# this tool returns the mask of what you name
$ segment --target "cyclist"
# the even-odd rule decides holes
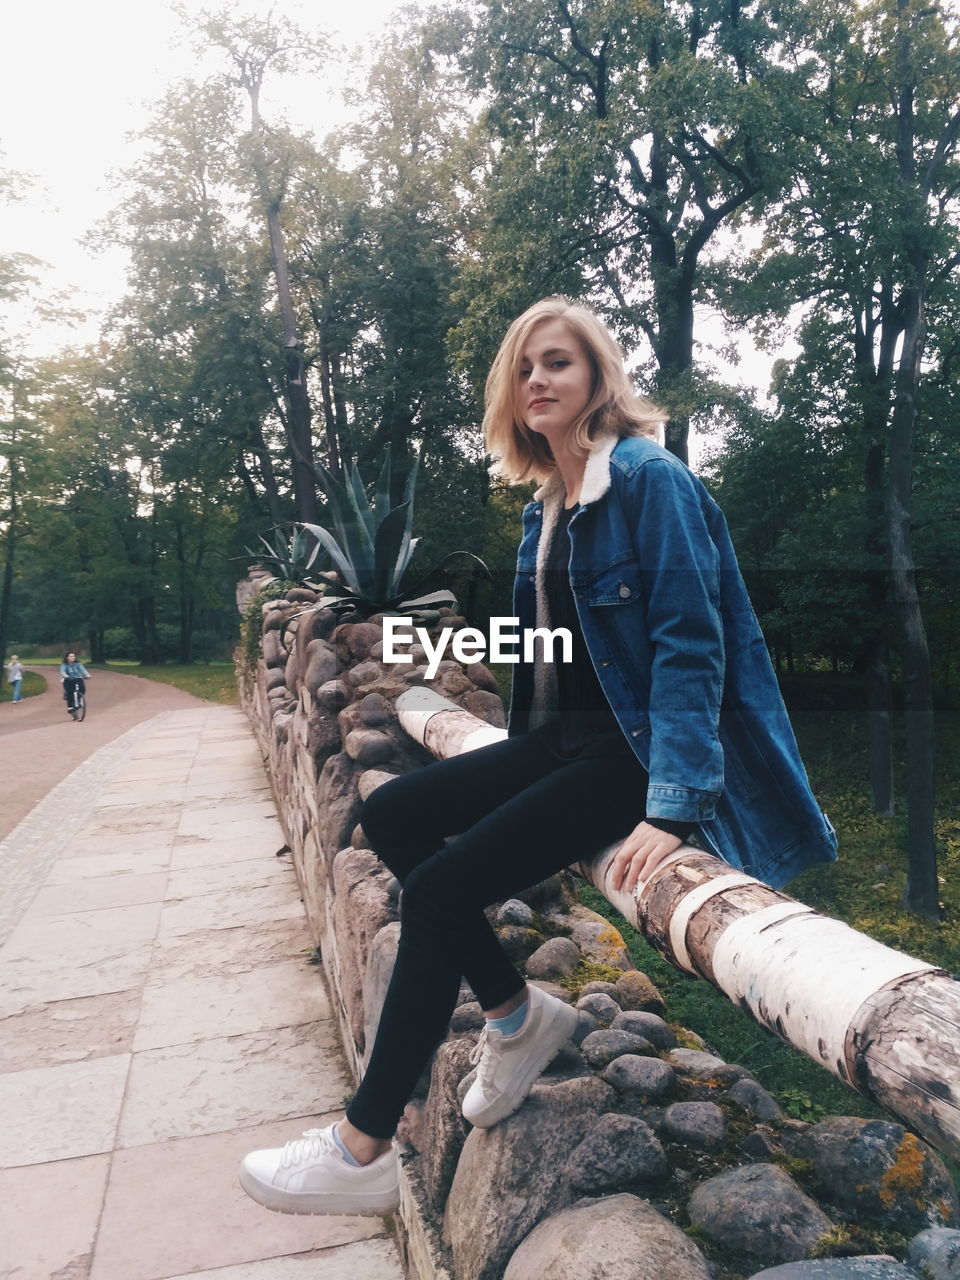
[[[78,661],[75,652],[70,651],[65,656],[60,666],[60,672],[68,714],[76,720],[76,710],[74,704],[74,690],[81,694],[85,693],[85,679],[90,678],[90,674],[82,663]]]

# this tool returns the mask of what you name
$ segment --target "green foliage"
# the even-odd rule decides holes
[[[116,667],[107,663],[109,669],[157,682],[171,685],[200,699],[227,705],[235,705],[238,701],[236,681],[237,670],[233,662],[213,662],[200,664],[143,665]]]
[[[240,678],[248,683],[252,680],[260,654],[263,631],[263,621],[262,606],[269,601],[282,598],[295,583],[274,578],[266,582],[251,599],[241,618],[238,658]]]
[[[47,691],[47,684],[43,677],[33,672],[25,671],[21,688],[21,698],[34,697]],[[12,702],[12,691],[8,681],[4,678],[0,691],[0,702]]]
[[[651,978],[665,998],[670,1018],[698,1034],[724,1059],[745,1066],[774,1095],[787,1113],[803,1118],[807,1097],[826,1114],[839,1113],[879,1117],[881,1111],[831,1077],[824,1070],[753,1021],[722,994],[702,980],[675,969],[592,888],[581,890],[585,903],[615,924],[624,936],[634,964]]]
[[[248,555],[259,560],[272,570],[278,579],[287,583],[307,586],[314,588],[319,585],[309,577],[309,562],[312,563],[312,553],[316,545],[316,539],[303,528],[291,525],[288,532],[278,528],[272,531],[273,537],[272,542],[260,534],[260,541],[265,549],[259,551],[247,548]]]
[[[305,523],[304,528],[316,539],[317,547],[308,564],[308,569],[320,548],[327,552],[350,593],[344,598],[362,605],[370,613],[399,601],[400,584],[419,540],[412,537],[413,504],[418,464],[417,459],[406,476],[401,503],[394,505],[391,495],[391,457],[389,447],[376,483],[374,504],[367,497],[356,462],[348,467],[346,482],[339,481],[325,467],[317,466],[316,473],[326,498],[337,536],[319,526]]]
[[[304,566],[308,572],[321,548],[327,552],[346,589],[324,583],[310,583],[325,592],[320,604],[324,607],[356,609],[367,615],[384,610],[419,613],[424,607],[457,603],[450,590],[440,590],[413,598],[407,598],[417,587],[401,590],[402,581],[419,539],[412,537],[413,503],[417,472],[416,461],[407,475],[400,504],[394,505],[391,495],[391,460],[389,447],[376,484],[374,504],[370,504],[356,464],[350,466],[346,483],[339,482],[325,467],[314,467],[324,491],[337,535],[311,522],[302,526],[318,543]],[[483,568],[483,562],[466,551],[456,551],[446,558],[467,557]],[[428,577],[441,566],[435,566]]]
[[[960,782],[953,765],[960,751],[960,712],[944,713],[939,718],[940,801],[941,883],[945,918],[936,924],[905,911],[901,903],[906,874],[898,821],[876,819],[862,789],[866,747],[865,716],[859,707],[829,711],[806,711],[792,706],[791,715],[815,793],[839,832],[840,860],[811,868],[791,883],[788,890],[796,898],[893,947],[954,972],[960,972],[960,820]],[[882,1111],[757,1024],[709,984],[675,969],[618,915],[595,889],[583,889],[584,902],[621,928],[636,966],[648,974],[664,994],[670,1017],[697,1032],[727,1060],[746,1066],[776,1098],[788,1114],[811,1121],[832,1113],[883,1117]],[[809,703],[819,677],[797,683],[796,699]],[[899,743],[898,782],[905,767]]]

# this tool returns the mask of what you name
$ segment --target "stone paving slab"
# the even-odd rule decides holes
[[[153,874],[92,877],[66,884],[60,883],[48,884],[40,889],[32,905],[34,915],[61,917],[81,911],[98,911],[102,909],[146,905],[163,901],[167,886],[168,873],[164,870]]]
[[[79,783],[71,774],[0,846],[13,875],[0,888],[0,1111],[5,1117],[0,1173],[0,1274],[39,1280],[177,1280],[206,1275],[229,1280],[402,1280],[395,1248],[380,1219],[288,1217],[268,1213],[242,1193],[236,1176],[239,1159],[251,1147],[277,1145],[339,1115],[349,1091],[338,1037],[289,857],[275,856],[284,843],[252,735],[237,710],[204,705],[157,717],[88,760]]]
[[[0,865],[3,875],[0,899],[0,946],[4,942],[26,910],[54,861],[84,824],[104,783],[112,778],[114,770],[126,762],[135,743],[161,719],[162,715],[126,732],[98,750],[50,790],[47,794],[0,844]]]
[[[267,859],[274,856],[285,844],[285,837],[278,826],[264,824],[263,829],[239,838],[227,840],[194,837],[179,839],[174,844],[171,856],[171,868],[208,865],[216,863],[245,860],[261,857]]]
[[[246,926],[253,930],[261,923],[284,918],[298,918],[301,913],[300,898],[293,898],[283,886],[269,884],[241,891],[229,890],[201,894],[196,898],[166,903],[160,927],[160,937],[166,937],[200,930]]]
[[[331,1017],[330,1005],[316,973],[308,971],[302,960],[259,966],[239,975],[189,978],[182,980],[148,981],[144,988],[142,1010],[134,1045],[137,1051],[187,1043],[211,1037],[243,1034],[267,1027],[290,1026]]]
[[[151,965],[151,981],[156,984],[180,979],[234,975],[248,972],[279,961],[292,960],[306,961],[313,952],[301,918],[294,916],[288,919],[271,920],[258,926],[255,936],[246,926],[176,935],[158,939]]]
[[[7,1168],[109,1152],[113,1147],[130,1061],[128,1053],[76,1063],[9,1073],[0,1076],[0,1114],[4,1115],[4,1140],[0,1152],[0,1167]]]
[[[62,962],[69,955],[73,955],[81,964],[88,954],[99,952],[108,944],[115,948],[130,946],[155,939],[160,919],[161,906],[159,902],[54,915],[29,913],[11,935],[4,949],[4,960],[26,957],[60,956]]]
[[[0,1273],[22,1280],[44,1280],[55,1277],[67,1280],[82,1280],[88,1273],[112,1156],[104,1155],[41,1164],[0,1171],[0,1238],[6,1260],[14,1269]]]
[[[84,830],[58,851],[59,860],[96,854],[149,852],[172,849],[176,839],[176,830],[172,828],[160,831],[99,832],[95,834]]]
[[[119,878],[144,876],[165,870],[169,867],[172,849],[169,847],[142,851],[80,854],[59,859],[52,867],[43,891],[52,886],[70,884],[74,882],[110,876]]]
[[[26,954],[10,958],[5,949],[0,958],[2,969],[2,985],[0,989],[0,1018],[20,1012],[31,1006],[122,991],[142,985],[153,956],[154,947],[152,938],[136,947],[128,943],[120,945],[107,938],[99,945],[74,954],[67,960],[62,952]]]
[[[289,884],[290,866],[283,858],[261,856],[254,859],[247,859],[175,869],[166,878],[166,897],[168,901],[198,897],[202,894],[264,887],[270,884]]]
[[[173,777],[168,780],[145,778],[137,782],[123,781],[102,792],[95,807],[96,811],[117,806],[128,806],[141,803],[149,805],[159,802],[178,804],[183,800],[186,783],[182,777]]]
[[[124,1053],[131,1051],[140,1012],[140,993],[137,987],[110,993],[42,1003],[31,1002],[21,1011],[0,1020],[0,1072],[15,1072]]]
[[[279,1258],[267,1259],[253,1263],[167,1278],[167,1280],[364,1280],[373,1276],[386,1280],[403,1280],[403,1274],[392,1243],[379,1239],[371,1239],[328,1249]]]
[[[300,1217],[271,1213],[258,1207],[244,1194],[234,1173],[247,1150],[283,1144],[296,1130],[329,1124],[335,1115],[320,1115],[241,1130],[131,1148],[114,1153],[90,1276],[92,1280],[166,1280],[168,1276],[334,1246],[384,1233],[381,1220],[343,1217]],[[377,1280],[371,1273],[362,1280]]]
[[[129,1147],[303,1116],[315,1109],[334,1110],[348,1101],[343,1064],[330,1020],[190,1043],[137,1053],[132,1062],[117,1146]],[[293,1137],[301,1131],[292,1125]]]

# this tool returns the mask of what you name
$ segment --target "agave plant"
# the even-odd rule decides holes
[[[293,525],[288,532],[280,527],[274,527],[272,541],[259,534],[259,539],[267,553],[247,547],[247,555],[267,564],[274,571],[274,578],[305,585],[316,589],[321,585],[308,578],[309,565],[308,560],[315,545],[313,539],[301,528]]]
[[[301,527],[317,541],[303,572],[309,572],[322,548],[328,553],[343,582],[343,589],[329,586],[323,601],[324,606],[354,607],[367,614],[382,611],[417,612],[429,606],[456,605],[455,597],[446,589],[411,598],[437,569],[454,555],[467,555],[487,570],[481,559],[466,552],[451,553],[414,586],[401,591],[401,583],[419,540],[412,536],[413,504],[419,461],[416,457],[406,480],[401,503],[391,506],[391,457],[389,447],[375,487],[374,501],[371,506],[355,461],[347,470],[346,484],[336,479],[327,468],[314,463],[314,471],[327,500],[336,535],[320,525],[304,523]]]

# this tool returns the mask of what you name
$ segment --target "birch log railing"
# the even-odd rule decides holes
[[[862,1094],[869,1097],[952,1158],[960,1159],[960,983],[945,971],[886,946],[737,870],[710,854],[686,845],[662,863],[634,897],[611,887],[608,877],[616,844],[578,864],[582,875],[673,964],[710,982],[760,1023]],[[507,736],[431,690],[416,687],[396,700],[404,730],[434,755],[445,759]]]

